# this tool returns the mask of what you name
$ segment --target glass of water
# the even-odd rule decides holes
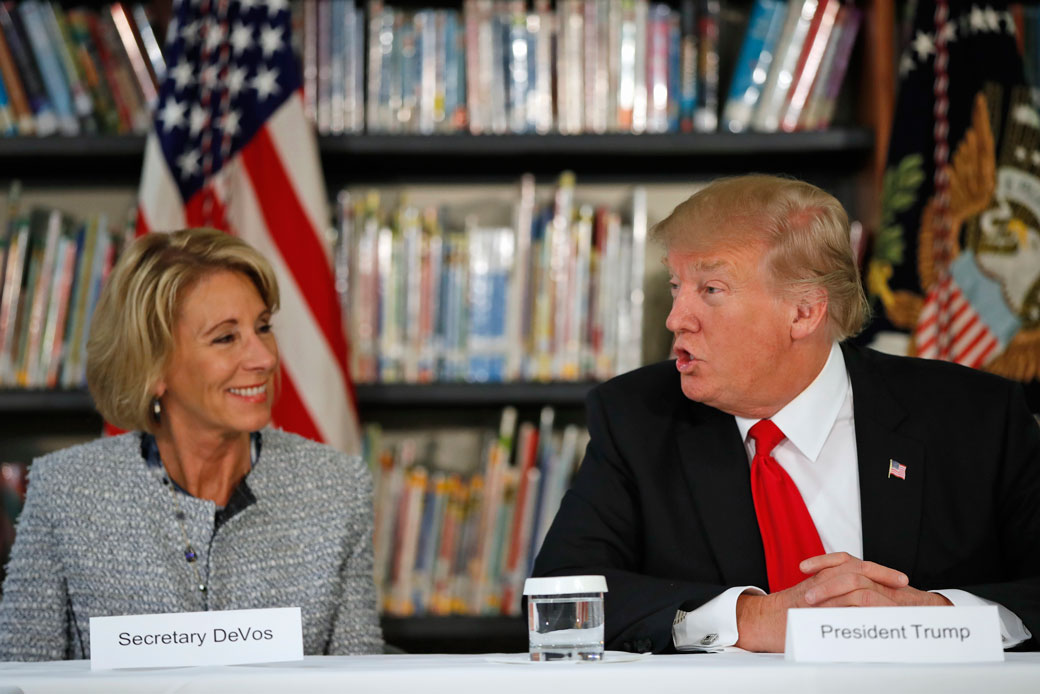
[[[528,598],[529,652],[532,661],[568,660],[602,660],[604,647],[604,620],[603,595],[607,590],[605,576],[563,576],[562,577],[530,578],[525,581],[524,593]]]

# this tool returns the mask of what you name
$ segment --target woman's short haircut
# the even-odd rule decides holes
[[[830,194],[808,183],[785,177],[755,174],[717,179],[677,206],[669,216],[654,227],[653,234],[668,250],[705,250],[726,247],[742,247],[750,243],[763,242],[767,244],[766,263],[777,289],[789,296],[804,296],[823,289],[828,299],[828,325],[833,338],[840,341],[861,331],[869,315],[869,308],[851,247],[848,217],[840,202]]]
[[[174,344],[174,332],[181,300],[187,290],[204,277],[219,271],[237,271],[251,279],[268,311],[275,312],[279,304],[279,291],[272,266],[261,254],[241,239],[217,230],[197,228],[168,233],[151,233],[136,239],[123,252],[103,288],[92,320],[87,347],[86,372],[88,387],[99,412],[112,425],[129,430],[141,429],[154,432],[155,422],[151,415],[151,402],[155,396],[154,388],[164,372]]]

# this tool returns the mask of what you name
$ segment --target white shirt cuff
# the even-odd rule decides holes
[[[1032,637],[1031,633],[1017,615],[999,603],[987,600],[965,591],[957,589],[945,589],[931,591],[947,598],[955,606],[997,606],[1002,638],[1003,649],[1011,648],[1027,640]]]
[[[715,650],[735,645],[739,637],[737,629],[736,608],[738,597],[747,592],[764,595],[765,591],[753,586],[742,586],[730,588],[693,611],[687,612],[679,609],[673,623],[673,643],[676,649],[682,651],[706,651]]]

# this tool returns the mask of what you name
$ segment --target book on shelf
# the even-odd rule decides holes
[[[774,132],[778,129],[791,86],[795,79],[805,41],[813,24],[817,9],[820,5],[819,0],[791,0],[788,5],[785,23],[778,38],[775,55],[752,119],[752,129],[764,132]]]
[[[736,61],[722,117],[723,126],[727,131],[737,133],[745,131],[749,126],[772,63],[776,46],[786,15],[787,4],[781,0],[756,0],[752,6],[744,39]]]
[[[699,0],[697,7],[697,70],[698,86],[696,94],[696,106],[694,112],[694,130],[700,132],[713,132],[717,129],[718,121],[719,65],[719,41],[721,5],[719,0]]]
[[[3,80],[3,76],[0,74],[0,135],[13,135],[16,131],[16,127],[15,120]]]
[[[409,436],[391,445],[377,425],[366,429],[365,456],[374,472],[374,575],[384,613],[403,616],[422,614],[519,615],[522,584],[579,458],[586,436],[576,425],[554,433],[552,408],[544,408],[538,428],[533,422],[518,423],[516,408],[506,407],[497,432],[471,433],[484,441],[473,448],[481,452],[479,461],[473,460],[466,470],[438,470],[420,451],[430,448]]]
[[[840,11],[826,49],[820,71],[812,88],[808,103],[799,120],[799,129],[808,130],[823,129],[829,127],[837,104],[839,92],[845,76],[856,37],[861,23],[862,11],[853,5],[843,5]]]
[[[818,5],[803,44],[801,53],[786,100],[779,119],[779,128],[785,131],[793,131],[798,129],[800,117],[808,100],[812,86],[818,74],[833,30],[840,6],[840,0],[818,0]]]
[[[12,134],[24,135],[32,135],[35,129],[33,113],[15,63],[7,44],[2,25],[0,23],[0,77],[3,81],[15,130]]]
[[[54,134],[58,129],[59,121],[49,97],[42,77],[33,55],[26,32],[15,4],[10,2],[0,2],[0,29],[3,33],[8,50],[19,76],[20,81],[25,91],[34,122],[33,127],[35,134],[43,136]]]

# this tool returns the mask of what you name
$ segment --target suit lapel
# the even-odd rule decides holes
[[[925,449],[920,439],[911,436],[906,423],[907,413],[892,395],[883,375],[868,363],[863,351],[843,344],[843,351],[852,386],[859,476],[864,558],[904,572],[913,580],[912,570],[916,563],[923,499],[923,485],[926,472]],[[891,461],[905,466],[905,480],[889,474]]]
[[[711,409],[690,403],[685,415],[677,424],[677,441],[682,469],[725,584],[753,584],[766,587],[767,581],[763,547],[750,491],[749,466],[746,453],[733,417]]]

